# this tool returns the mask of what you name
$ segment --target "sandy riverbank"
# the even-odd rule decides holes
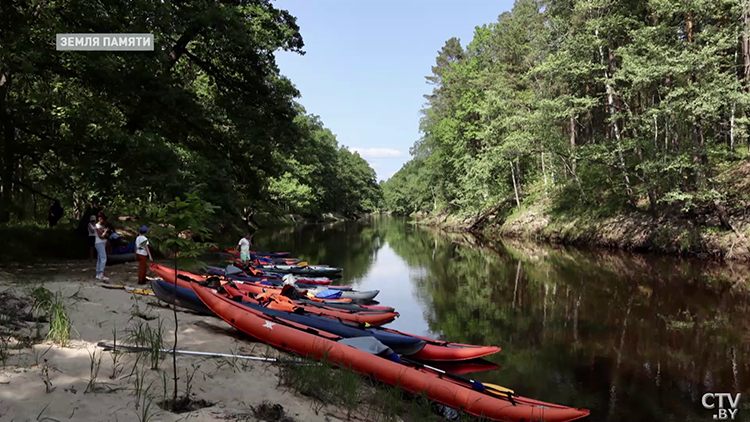
[[[184,394],[191,374],[192,400],[206,400],[210,406],[187,413],[175,414],[162,410],[157,404],[164,396],[163,377],[167,378],[167,398],[172,396],[172,361],[169,355],[153,371],[147,353],[137,360],[134,353],[121,354],[115,368],[112,354],[95,346],[100,341],[112,342],[114,328],[121,339],[141,323],[155,328],[161,320],[166,347],[171,348],[174,331],[172,311],[160,305],[156,298],[100,287],[95,281],[93,263],[80,261],[38,266],[17,265],[0,268],[0,291],[23,295],[32,287],[43,286],[54,294],[59,292],[64,299],[72,326],[70,344],[64,348],[45,341],[24,348],[16,344],[26,336],[34,336],[36,323],[30,322],[7,339],[7,358],[0,371],[0,420],[20,422],[31,421],[140,421],[143,417],[144,403],[152,402],[148,412],[154,421],[263,421],[252,410],[265,401],[282,406],[289,419],[274,417],[266,420],[325,421],[342,420],[324,410],[315,409],[310,399],[292,392],[279,384],[278,367],[264,362],[240,361],[223,358],[178,357],[180,395]],[[278,352],[241,334],[219,319],[179,311],[178,348],[199,351],[277,357]],[[135,286],[136,265],[130,263],[111,267],[108,272],[110,283]],[[91,379],[92,353],[102,357],[95,386],[86,391]],[[150,384],[149,393],[142,396],[138,407],[137,384],[142,379],[143,390]]]

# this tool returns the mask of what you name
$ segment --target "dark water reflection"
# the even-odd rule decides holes
[[[473,378],[514,388],[519,394],[553,402],[592,409],[591,421],[711,421],[713,412],[702,408],[700,401],[703,392],[743,392],[736,420],[750,420],[750,325],[748,318],[747,268],[674,259],[558,249],[525,243],[499,243],[488,246],[470,245],[478,241],[465,237],[451,239],[400,219],[377,217],[361,222],[347,222],[259,232],[254,238],[260,249],[287,250],[312,263],[324,263],[345,268],[343,283],[362,289],[380,289],[379,302],[396,307],[402,316],[390,326],[408,332],[437,336],[455,342],[500,345],[504,350],[490,359],[503,369],[469,375]]]

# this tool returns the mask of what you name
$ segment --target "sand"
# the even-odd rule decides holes
[[[53,293],[60,292],[68,305],[68,314],[72,323],[71,342],[66,348],[46,342],[23,348],[10,348],[6,365],[0,368],[0,421],[118,421],[142,421],[144,400],[136,410],[136,375],[131,375],[137,360],[135,352],[122,354],[115,370],[111,353],[95,346],[101,341],[112,342],[115,327],[121,338],[140,322],[156,327],[158,319],[162,321],[166,348],[172,348],[174,327],[172,310],[158,305],[156,298],[101,287],[94,278],[94,264],[86,261],[37,266],[19,265],[0,269],[0,290],[21,293],[41,284]],[[295,394],[279,384],[277,367],[266,362],[239,361],[223,358],[205,358],[183,355],[178,357],[180,395],[184,394],[187,380],[192,372],[193,399],[210,401],[210,406],[187,413],[177,414],[162,410],[156,403],[164,398],[162,372],[167,373],[168,397],[172,395],[172,357],[168,354],[156,370],[151,370],[148,357],[144,354],[138,364],[138,372],[145,373],[143,386],[151,384],[149,395],[152,401],[148,415],[151,421],[256,421],[252,408],[266,401],[283,406],[286,415],[296,421],[342,421],[323,409],[317,412],[310,399]],[[217,318],[202,316],[179,311],[178,349],[259,356],[279,356],[279,352],[261,343],[254,342]],[[109,283],[135,286],[137,268],[135,262],[108,267]],[[94,391],[86,392],[91,376],[91,357],[93,353],[102,357]],[[35,324],[29,321],[25,334],[35,333]],[[133,313],[156,319],[147,321]],[[45,384],[45,377],[51,385],[49,393]],[[11,343],[23,337],[18,334]],[[41,332],[46,333],[46,323]]]

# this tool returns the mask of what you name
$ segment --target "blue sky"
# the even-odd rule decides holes
[[[431,86],[426,83],[424,77],[430,74],[439,50],[450,37],[457,36],[464,46],[473,38],[474,27],[497,21],[498,15],[512,7],[512,0],[380,0],[376,1],[354,0],[275,0],[275,7],[287,10],[296,17],[305,43],[305,56],[280,51],[276,56],[281,73],[290,78],[301,92],[300,102],[309,112],[320,116],[325,125],[336,134],[339,143],[359,152],[377,172],[379,180],[389,178],[410,158],[409,149],[420,136],[418,128],[421,109],[425,101],[423,95],[431,92]]]

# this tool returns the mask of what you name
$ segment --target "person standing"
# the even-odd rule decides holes
[[[240,254],[240,260],[243,261],[243,264],[247,265],[250,260],[250,248],[251,244],[252,234],[247,233],[238,243]]]
[[[140,229],[140,235],[136,238],[135,245],[136,256],[139,264],[138,275],[138,284],[146,284],[147,261],[153,261],[150,250],[148,238],[145,236],[148,231],[148,226],[142,226]]]
[[[110,279],[104,275],[104,270],[106,266],[107,258],[106,246],[108,241],[109,230],[106,226],[106,215],[100,212],[97,217],[98,222],[95,227],[96,233],[95,246],[97,253],[96,279],[105,281]]]
[[[95,252],[96,230],[97,217],[95,215],[91,215],[87,227],[88,233],[89,255],[89,262],[93,261],[94,254]]]
[[[54,200],[53,204],[50,206],[48,216],[49,227],[51,228],[55,226],[64,214],[64,210],[60,204],[59,200]]]

